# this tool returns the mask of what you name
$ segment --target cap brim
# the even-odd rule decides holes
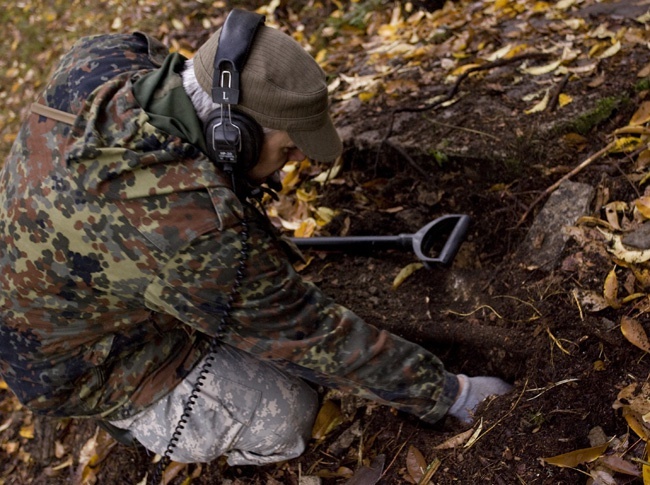
[[[342,142],[331,120],[328,115],[326,122],[320,128],[310,131],[289,131],[289,135],[291,139],[302,152],[309,158],[315,161],[322,162],[331,162],[337,159],[342,153]]]

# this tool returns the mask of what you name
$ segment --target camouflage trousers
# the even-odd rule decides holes
[[[208,462],[225,455],[230,465],[260,465],[294,458],[302,454],[310,437],[318,406],[317,393],[300,379],[290,376],[270,363],[262,361],[230,346],[222,345],[218,349],[206,374],[192,410],[170,458],[178,462]],[[170,394],[138,414],[126,419],[110,422],[117,427],[130,430],[136,439],[149,450],[162,455],[165,451],[206,359],[204,358],[190,374]]]

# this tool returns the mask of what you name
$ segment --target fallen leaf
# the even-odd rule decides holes
[[[639,107],[633,115],[629,123],[631,125],[642,125],[650,121],[650,101],[644,101]]]
[[[33,439],[34,437],[34,423],[30,423],[21,427],[19,433],[21,437],[29,439]]]
[[[626,339],[631,343],[645,352],[650,352],[650,342],[644,329],[639,321],[631,317],[623,316],[621,319],[621,331]]]
[[[645,219],[650,219],[650,197],[644,196],[639,198],[634,201],[634,206]]]
[[[643,440],[647,442],[648,440],[648,432],[641,422],[636,418],[636,413],[632,412],[627,408],[623,413],[624,418],[628,424],[629,427]]]
[[[597,228],[605,237],[608,242],[607,250],[619,259],[627,263],[636,264],[642,263],[650,260],[650,250],[628,250],[623,244],[621,240],[621,236],[612,234],[599,228]]]
[[[541,75],[549,73],[557,69],[561,65],[562,61],[561,59],[555,61],[545,65],[541,66],[536,66],[522,69],[525,73],[537,76],[537,75]]]
[[[443,449],[450,449],[455,448],[461,446],[469,439],[473,432],[473,429],[470,429],[454,436],[445,441],[439,445],[435,446],[434,449],[442,450]]]
[[[343,416],[339,406],[331,400],[326,400],[320,409],[312,429],[312,438],[318,440],[322,440],[339,425],[343,422]]]
[[[616,268],[613,268],[608,274],[605,280],[603,294],[605,300],[609,306],[615,309],[620,308],[620,304],[618,300],[618,279],[616,273]]]
[[[525,114],[531,114],[536,112],[540,112],[545,110],[548,104],[548,102],[550,98],[550,90],[546,90],[545,94],[542,100],[539,102],[534,106],[528,110],[525,111]]]
[[[352,478],[347,481],[345,485],[375,485],[380,480],[384,470],[385,459],[385,455],[381,454],[373,459],[369,467],[364,466],[357,470]]]
[[[613,45],[600,54],[596,56],[600,59],[608,58],[613,56],[621,50],[621,45],[620,41],[616,41]]]
[[[171,461],[164,470],[161,481],[161,485],[167,485],[171,483],[181,472],[187,469],[188,465],[187,463],[182,463]]]
[[[637,137],[631,136],[629,137],[623,137],[617,138],[610,148],[609,153],[628,153],[632,152],[636,150],[643,145],[643,141]]]
[[[615,472],[622,473],[627,475],[636,476],[640,476],[641,472],[637,466],[619,456],[613,455],[606,455],[601,457],[599,461]]]
[[[427,463],[423,455],[418,449],[411,445],[407,451],[406,464],[407,470],[410,476],[415,482],[415,483],[419,483],[423,476],[427,467]]]
[[[559,107],[563,107],[569,104],[574,100],[571,96],[564,93],[560,93],[558,100]]]
[[[561,467],[567,467],[574,468],[578,465],[594,461],[602,455],[607,449],[610,443],[608,442],[601,445],[593,447],[575,450],[567,453],[546,458],[541,459],[548,464],[549,464]]]
[[[421,263],[411,263],[405,267],[400,270],[398,274],[395,278],[393,282],[392,287],[395,291],[403,282],[415,272],[425,266]]]

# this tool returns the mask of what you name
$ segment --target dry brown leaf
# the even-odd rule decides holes
[[[644,196],[635,200],[634,203],[635,207],[641,214],[645,219],[650,219],[650,197]]]
[[[29,439],[33,439],[34,437],[34,423],[30,423],[21,427],[19,433],[21,437]]]
[[[423,455],[418,449],[411,445],[407,452],[406,462],[407,470],[410,476],[415,482],[415,483],[419,483],[423,476],[427,468],[427,463]]]
[[[636,476],[640,476],[641,472],[637,466],[619,456],[613,455],[606,455],[601,457],[599,461],[615,472],[622,473],[627,475]]]
[[[473,428],[468,429],[468,430],[454,436],[445,441],[439,445],[438,445],[433,448],[438,450],[455,448],[464,445],[471,436],[474,431]]]
[[[642,125],[650,121],[650,101],[644,101],[639,107],[633,115],[629,123],[631,125]]]
[[[327,435],[343,422],[343,416],[339,406],[331,400],[326,400],[320,409],[312,429],[312,438],[318,440],[324,439]]]
[[[628,341],[640,349],[646,352],[650,352],[650,342],[646,333],[643,327],[639,321],[631,317],[623,316],[621,319],[621,332]]]
[[[601,445],[593,447],[575,450],[567,453],[546,458],[541,459],[548,464],[549,464],[561,467],[567,467],[574,468],[578,465],[591,462],[599,458],[607,449],[610,443],[608,442]]]
[[[620,304],[618,300],[618,279],[614,267],[608,274],[605,280],[604,285],[603,295],[605,300],[609,306],[615,309],[620,308]]]
[[[633,412],[628,409],[624,409],[623,414],[624,418],[628,424],[629,427],[643,440],[647,442],[649,437],[647,428],[641,423],[637,417],[637,414]]]
[[[187,469],[188,465],[187,463],[182,463],[171,461],[164,470],[161,481],[161,485],[167,485],[171,483],[181,472]]]

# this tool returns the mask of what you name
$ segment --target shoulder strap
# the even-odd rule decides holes
[[[76,116],[70,113],[55,109],[39,103],[33,103],[31,106],[31,111],[32,113],[59,121],[69,125],[73,125],[76,118]]]

